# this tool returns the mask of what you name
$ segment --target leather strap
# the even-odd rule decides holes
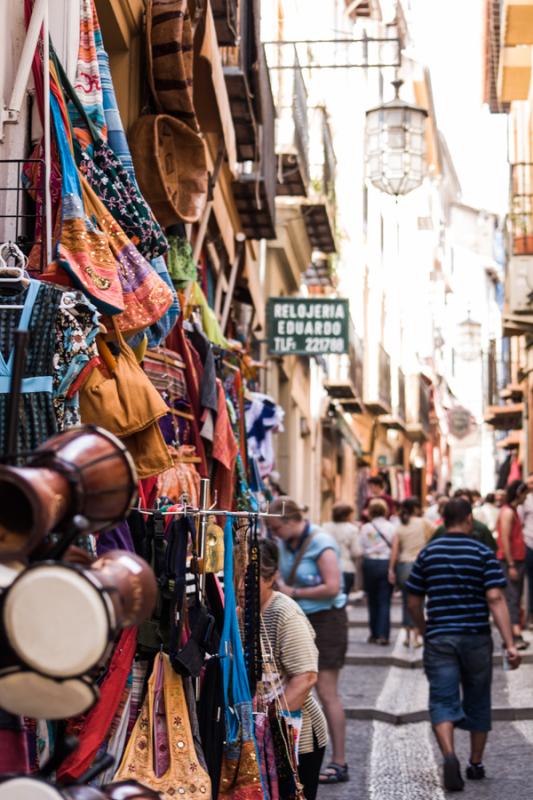
[[[285,583],[289,586],[293,586],[296,576],[297,570],[302,560],[314,537],[314,534],[310,532],[304,540],[299,549],[297,553],[294,561],[289,575]]]

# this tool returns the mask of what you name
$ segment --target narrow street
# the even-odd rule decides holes
[[[319,800],[440,800],[447,795],[442,788],[440,758],[427,718],[427,685],[421,664],[421,651],[410,651],[403,647],[403,633],[400,627],[400,607],[397,602],[393,608],[393,643],[389,648],[367,645],[366,609],[364,605],[350,606],[350,640],[347,664],[342,675],[341,684],[347,717],[347,748],[351,779],[348,783],[320,788]],[[503,672],[499,648],[495,635],[493,702],[494,725],[486,753],[487,780],[466,786],[464,791],[480,800],[497,800],[503,796],[513,798],[528,797],[533,779],[533,764],[530,757],[533,740],[533,700],[530,688],[533,684],[533,652],[526,651],[521,668],[515,672]],[[458,733],[458,756],[464,766],[468,757],[468,734]]]

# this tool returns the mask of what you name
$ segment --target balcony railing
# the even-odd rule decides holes
[[[378,391],[379,399],[382,404],[390,409],[391,403],[391,362],[390,357],[381,345],[379,345],[379,364]]]
[[[336,161],[333,145],[333,141],[325,107],[318,107],[313,110],[312,123],[310,129],[310,171],[311,177],[309,199],[307,205],[302,207],[310,241],[313,248],[326,253],[336,252],[335,229],[335,187]]]
[[[238,22],[238,5],[237,0],[211,0],[211,4],[217,35],[218,42],[220,46],[236,46],[238,39],[238,31],[239,27]]]
[[[259,140],[257,120],[260,115],[259,98],[255,96],[254,76],[258,62],[260,46],[258,40],[259,8],[259,0],[250,0],[246,2],[241,2],[238,11],[238,38],[234,45],[221,47],[220,51],[226,85],[230,102],[235,131],[238,157],[239,161],[254,161],[258,160]]]
[[[510,213],[509,217],[512,241],[512,251],[514,255],[528,255],[533,254],[533,163],[522,162],[511,165],[510,208]]]
[[[276,152],[279,157],[277,195],[306,196],[309,182],[309,142],[308,99],[307,92],[295,45],[291,47],[288,43],[275,42],[266,45],[267,62],[271,73],[271,79],[277,114],[276,131]]]
[[[350,375],[356,390],[358,398],[362,398],[364,389],[364,345],[363,340],[359,337],[354,328],[352,322],[350,333],[350,345],[349,349],[350,359]]]
[[[401,423],[405,424],[406,420],[406,387],[405,376],[402,370],[400,368],[398,371],[398,398],[397,415]]]
[[[419,410],[419,418],[422,429],[425,434],[429,435],[431,427],[430,418],[430,388],[422,376],[420,376],[419,393],[420,391]]]
[[[261,46],[257,52],[256,102],[258,106],[256,121],[258,132],[259,150],[255,158],[245,165],[238,180],[233,183],[234,196],[241,220],[243,231],[249,239],[272,239],[276,237],[275,224],[276,166],[274,143],[275,110],[267,65],[264,51]]]

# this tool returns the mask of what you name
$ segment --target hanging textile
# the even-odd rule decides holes
[[[136,647],[137,629],[133,627],[123,631],[107,669],[105,677],[100,687],[100,699],[86,717],[80,720],[71,721],[69,730],[79,738],[79,748],[63,762],[57,772],[59,780],[76,780],[93,763],[95,756],[105,739],[115,716],[131,669]]]
[[[79,169],[133,244],[144,257],[148,259],[164,254],[169,247],[164,234],[139,190],[111,148],[102,137],[86,112],[77,93],[70,83],[60,63],[54,53],[54,61],[66,98],[70,101],[69,112],[72,124],[72,108],[77,111],[79,119],[78,132],[81,126],[89,139],[89,146],[85,147],[79,138],[74,139],[74,149]]]
[[[80,316],[77,322],[61,308],[62,291],[56,287],[31,279],[27,289],[14,294],[2,296],[2,305],[23,305],[23,310],[4,311],[0,316],[0,451],[5,452],[7,432],[7,413],[14,358],[15,332],[17,328],[28,329],[29,333],[21,391],[21,411],[18,430],[18,451],[32,450],[64,426],[67,418],[65,394],[83,366],[92,356],[93,341],[96,331],[93,308],[87,305],[78,312]],[[77,423],[78,419],[76,414],[73,420],[71,416],[68,421]],[[86,332],[90,341],[84,338]]]
[[[210,798],[211,785],[209,776],[200,764],[197,757],[188,716],[186,699],[183,688],[182,678],[174,672],[166,655],[162,653],[156,657],[152,674],[149,681],[148,693],[126,749],[124,757],[114,778],[115,782],[134,778],[147,786],[160,792],[164,800],[174,800],[178,796],[188,800],[195,800],[199,797]],[[166,744],[168,751],[168,769],[158,778],[154,764],[155,712],[155,692],[159,676],[161,676],[161,685],[164,701]]]
[[[55,254],[59,265],[70,279],[91,299],[99,310],[111,314],[122,312],[125,306],[116,263],[108,238],[89,220],[85,210],[82,186],[70,147],[66,124],[58,100],[52,92],[51,97],[51,113],[61,167],[62,180],[61,195],[61,210],[59,236],[55,245]],[[55,271],[51,277],[55,280],[61,277]]]
[[[220,656],[222,665],[226,732],[219,793],[219,798],[232,798],[232,800],[264,800],[258,763],[258,756],[253,728],[253,710],[237,616],[235,592],[233,578],[233,550],[232,519],[229,515],[226,521],[224,543],[225,548],[224,569],[224,581],[225,601],[224,624],[220,647]]]
[[[106,123],[105,116],[103,112],[103,95],[101,83],[95,37],[101,34],[98,20],[92,0],[81,0],[80,9],[80,44],[76,76],[74,86],[80,98],[86,114],[90,117],[97,129],[105,135]],[[81,124],[81,118],[77,118],[78,110],[73,108],[72,113],[76,124]]]
[[[99,347],[109,371],[107,376],[99,369],[94,370],[86,381],[80,394],[80,406],[83,423],[101,425],[121,439],[130,452],[135,464],[139,478],[146,478],[158,474],[173,464],[158,424],[158,419],[166,414],[167,408],[164,402],[139,365],[134,355],[113,320],[120,355],[113,357],[104,341],[99,341]]]

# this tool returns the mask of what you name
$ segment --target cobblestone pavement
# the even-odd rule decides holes
[[[377,648],[366,643],[366,610],[362,605],[349,608],[351,626],[348,663],[343,672],[341,689],[347,715],[347,754],[352,779],[347,783],[320,788],[318,800],[443,800],[447,796],[441,787],[441,759],[427,719],[427,684],[422,670],[420,650],[409,650],[403,646],[403,636],[399,628],[399,607],[394,605],[392,642],[389,648]],[[533,645],[519,671],[512,673],[502,671],[499,642],[495,639],[493,702],[494,728],[490,737],[485,759],[488,778],[484,781],[466,785],[464,795],[481,800],[521,800],[533,796]],[[457,732],[458,754],[464,766],[468,757],[468,734]]]

